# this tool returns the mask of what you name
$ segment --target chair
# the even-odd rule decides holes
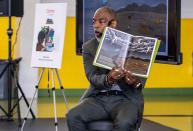
[[[88,131],[113,131],[113,122],[111,121],[105,120],[101,120],[103,121],[93,121],[88,123],[87,126]]]
[[[100,121],[93,121],[88,123],[87,126],[87,131],[113,131],[114,127],[113,126],[113,122],[109,120],[104,120]],[[140,127],[139,129],[137,125],[136,127],[136,131],[140,131]]]

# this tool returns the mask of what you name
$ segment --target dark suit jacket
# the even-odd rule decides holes
[[[94,58],[98,47],[99,43],[96,38],[95,38],[83,44],[83,62],[86,76],[90,84],[89,88],[86,90],[82,98],[83,99],[90,96],[94,96],[103,89],[108,89],[111,87],[106,83],[105,76],[108,74],[109,70],[101,68],[98,67],[93,65]],[[139,77],[143,86],[142,87],[137,89],[130,86],[125,82],[124,78],[118,81],[118,84],[127,98],[137,105],[139,108],[139,117],[138,121],[140,125],[142,117],[143,112],[144,102],[142,91],[143,88],[145,84],[146,79],[144,78]]]

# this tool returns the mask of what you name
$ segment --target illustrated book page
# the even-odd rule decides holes
[[[130,34],[111,28],[107,27],[104,32],[99,45],[93,64],[94,65],[111,70],[114,66],[119,65],[130,71],[135,75],[148,78],[150,70],[153,62],[154,62],[159,45],[160,41],[155,38],[140,36],[134,36]]]

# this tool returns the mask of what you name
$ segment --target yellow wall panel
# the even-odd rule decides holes
[[[192,62],[193,62],[192,58],[193,48],[193,24],[193,19],[182,19],[181,24],[181,51],[183,54],[183,64],[179,65],[175,65],[161,64],[155,63],[153,66],[152,71],[150,75],[150,77],[147,82],[146,87],[151,88],[151,87],[156,88],[154,87],[163,88],[184,87],[193,87],[193,70],[192,72],[193,67]]]
[[[9,45],[8,43],[8,39],[7,30],[9,27],[9,21],[8,17],[1,17],[0,20],[0,46],[1,44],[0,53],[0,59],[7,59],[8,57],[8,48],[9,50],[8,46]],[[16,28],[15,23],[15,17],[12,17],[12,23],[11,25],[13,30],[12,41],[12,47],[15,39],[15,26]],[[14,55],[14,48],[12,54]]]
[[[66,27],[65,37],[64,46],[62,63],[62,67],[59,71],[58,69],[61,80],[62,84],[63,84],[65,89],[68,89],[87,88],[89,84],[84,74],[83,66],[82,61],[82,56],[77,56],[76,53],[76,42],[75,38],[76,38],[75,18],[71,17],[69,17],[67,18]],[[48,81],[48,77],[47,76],[48,72],[49,71],[45,70],[43,77],[41,81],[39,89],[40,88],[47,88]],[[56,88],[60,87],[56,78],[56,73],[55,76],[55,80]],[[51,81],[51,72],[50,74],[50,83],[49,81],[50,89],[52,84]]]

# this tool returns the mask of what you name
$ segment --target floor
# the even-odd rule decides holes
[[[145,130],[148,126],[153,128],[153,125],[164,125],[162,126],[173,128],[182,131],[193,131],[193,97],[191,96],[145,96],[145,97],[144,120],[142,124],[142,126],[141,131],[147,131]],[[33,110],[35,114],[38,118],[54,118],[54,113],[53,98],[51,97],[40,97],[34,101],[33,108]],[[66,113],[67,109],[65,105],[63,97],[58,97],[56,98],[57,104],[57,117],[60,118],[64,118]],[[70,108],[77,104],[80,98],[81,97],[67,97],[68,103],[68,105]],[[26,112],[26,107],[24,102],[21,102],[22,111],[21,113],[23,117],[25,116]],[[1,99],[0,104],[5,103]],[[4,114],[0,110],[0,115]],[[15,117],[17,113],[15,111]],[[166,130],[164,129],[164,131],[168,131]],[[31,117],[30,114],[29,117]]]
[[[39,118],[34,120],[32,119],[27,120],[23,129],[23,131],[55,131],[57,127],[58,131],[69,131],[66,125],[66,122],[64,118],[58,118],[57,121],[58,125],[56,126],[54,126],[54,118]],[[165,126],[161,124],[145,119],[143,119],[142,126],[141,124],[140,131],[179,131],[179,130]],[[17,120],[15,120],[10,122],[4,121],[0,122],[1,131],[21,131],[21,129],[18,125],[18,124]]]

